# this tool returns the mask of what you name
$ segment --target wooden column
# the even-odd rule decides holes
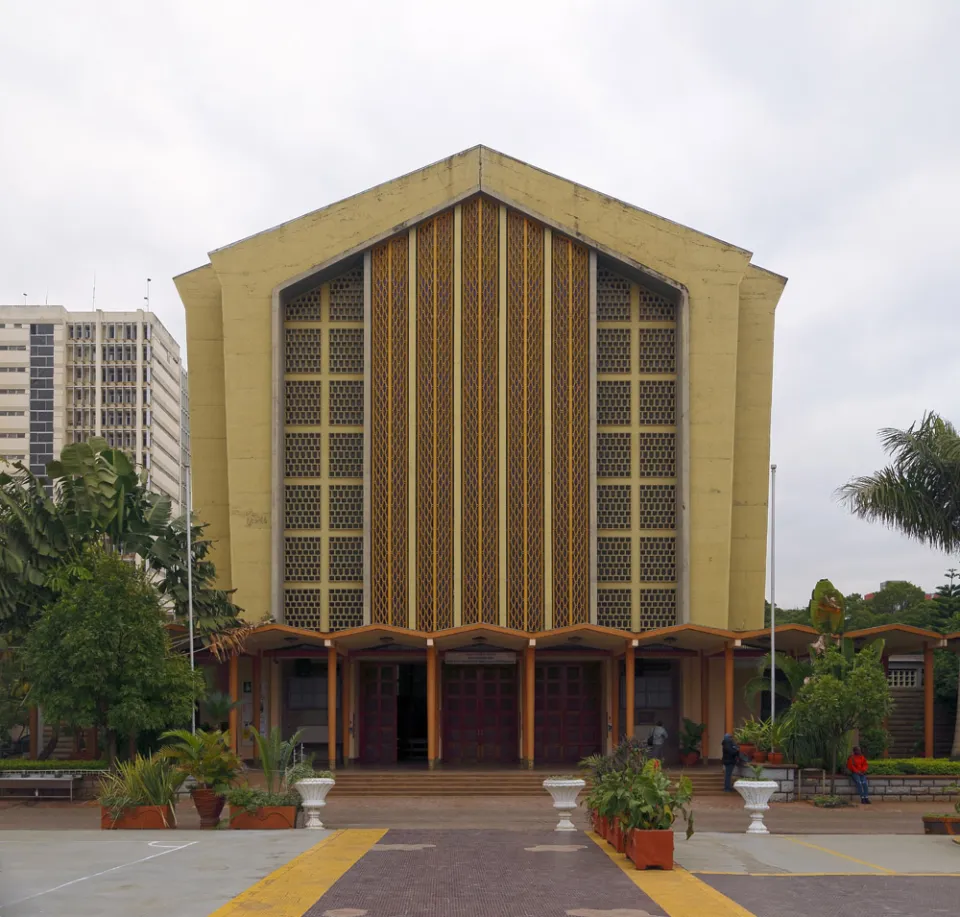
[[[229,659],[229,694],[234,706],[231,707],[229,714],[229,728],[231,748],[235,753],[239,753],[240,747],[240,728],[239,659],[239,655],[232,655]]]
[[[934,757],[934,655],[933,646],[928,644],[924,648],[924,757],[929,758]]]
[[[428,640],[427,653],[427,715],[428,747],[428,768],[432,769],[436,766],[437,747],[437,649],[432,640]]]
[[[631,639],[626,642],[625,659],[625,690],[626,694],[625,713],[625,736],[632,739],[635,732],[635,648]]]
[[[38,757],[40,749],[39,722],[39,711],[36,705],[29,707],[29,719],[28,723],[29,733],[29,757],[35,761]]]
[[[337,651],[332,641],[328,641],[328,738],[328,765],[330,770],[334,770],[336,766],[336,750],[337,728],[336,710],[337,688]]]
[[[732,734],[734,730],[734,656],[732,643],[727,643],[724,648],[724,678],[725,700],[725,724],[724,728],[726,733]]]
[[[704,763],[708,763],[709,755],[709,673],[710,668],[708,656],[701,650],[700,655],[700,713],[701,721],[705,727],[702,735],[701,752]]]
[[[619,659],[615,654],[610,661],[610,676],[609,680],[611,704],[611,724],[612,748],[616,748],[619,743],[620,734],[619,717]]]
[[[883,654],[881,660],[885,678],[887,679],[889,685],[889,657]],[[889,722],[887,717],[883,719],[882,726],[885,732],[888,731]],[[883,757],[888,759],[889,755],[889,748],[884,748]]]
[[[252,727],[255,733],[259,733],[261,728],[261,656],[259,653],[252,658]],[[253,754],[254,760],[258,760],[259,754],[257,743],[253,742]]]
[[[530,768],[534,767],[534,753],[535,741],[534,728],[535,706],[534,700],[535,692],[535,645],[532,639],[524,651],[524,695],[523,732],[524,762],[526,767]]]
[[[345,656],[341,663],[342,676],[341,681],[342,753],[342,762],[345,767],[350,759],[351,738],[350,734],[351,718],[351,685],[352,665],[349,658]]]

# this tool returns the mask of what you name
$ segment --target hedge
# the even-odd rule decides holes
[[[56,760],[14,759],[0,759],[0,771],[98,771],[107,769],[107,762],[100,760]]]
[[[878,758],[869,760],[868,776],[897,776],[908,775],[937,776],[960,776],[960,761],[955,761],[943,758],[910,758],[906,759]]]

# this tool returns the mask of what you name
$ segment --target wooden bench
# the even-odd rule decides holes
[[[0,775],[0,798],[19,799],[62,798],[58,796],[41,796],[40,790],[66,791],[66,797],[73,801],[75,788],[81,783],[82,777],[72,775],[58,776],[37,774],[28,776],[8,775]]]

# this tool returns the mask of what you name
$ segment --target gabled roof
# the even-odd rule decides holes
[[[209,252],[211,261],[220,277],[242,275],[246,282],[255,279],[272,288],[295,281],[323,269],[478,193],[483,193],[539,221],[675,286],[685,280],[674,276],[677,260],[685,261],[687,271],[727,271],[742,276],[750,261],[749,251],[558,176],[484,146],[480,145]],[[251,255],[257,259],[257,271],[248,273]]]

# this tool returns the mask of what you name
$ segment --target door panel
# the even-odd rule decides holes
[[[547,763],[575,763],[588,755],[601,751],[603,721],[602,698],[602,665],[598,663],[544,663],[536,666],[535,691],[535,761]]]
[[[517,691],[517,671],[515,666],[447,666],[444,671],[444,718],[443,759],[450,763],[475,764],[492,764],[511,763],[517,761],[517,732],[518,714]]]
[[[395,764],[397,760],[397,692],[399,672],[397,664],[373,663],[360,663],[360,762],[368,764]]]

